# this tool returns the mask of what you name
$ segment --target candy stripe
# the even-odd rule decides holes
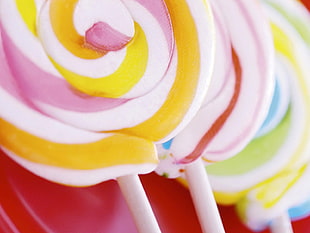
[[[60,108],[81,112],[93,112],[106,110],[114,108],[126,102],[126,99],[117,99],[94,97],[87,96],[73,92],[71,87],[67,85],[66,81],[50,74],[41,69],[24,56],[12,42],[6,32],[2,28],[0,23],[0,28],[2,40],[0,47],[1,53],[5,52],[4,56],[8,62],[15,79],[23,89],[23,93],[31,99],[39,100],[50,105]],[[5,80],[6,78],[2,77],[1,79]]]
[[[287,111],[291,100],[289,83],[287,75],[284,74],[280,74],[282,72],[280,70],[275,72],[281,75],[276,75],[276,83],[274,92],[272,102],[269,109],[268,114],[265,120],[255,137],[259,137],[271,131],[272,130],[280,123]]]
[[[294,219],[295,220],[301,219],[306,217],[309,216],[310,210],[310,200],[308,200],[303,203],[299,204],[299,205],[294,207],[290,209],[289,208],[289,213],[290,217]]]
[[[295,168],[288,171],[281,172],[277,174],[273,177],[267,180],[256,187],[255,186],[256,198],[259,200],[263,201],[263,207],[266,208],[270,208],[274,206],[287,192],[302,176],[305,171],[306,167],[307,166],[303,166],[303,167],[299,169]]]
[[[67,49],[76,56],[87,59],[95,59],[101,57],[103,54],[99,51],[88,48],[85,44],[85,38],[79,35],[76,30],[74,26],[73,20],[73,16],[76,4],[78,0],[66,0],[64,8],[64,0],[52,0],[50,4],[50,18],[53,29],[58,39],[65,47]]]
[[[142,29],[136,26],[138,30],[133,38],[124,49],[110,52],[98,59],[93,59],[89,60],[80,58],[71,53],[70,50],[66,50],[66,46],[59,42],[58,37],[61,33],[68,37],[66,40],[71,41],[67,34],[65,30],[61,29],[55,31],[53,23],[56,17],[50,18],[50,10],[53,2],[47,2],[42,9],[39,20],[39,34],[43,45],[47,53],[58,67],[63,67],[59,70],[71,85],[82,92],[92,96],[96,95],[115,98],[119,97],[126,98],[134,98],[142,96],[152,90],[162,79],[169,65],[173,50],[170,46],[174,46],[165,38],[169,37],[164,34],[165,30],[156,19],[153,15],[135,1],[125,1],[123,8],[127,8],[131,16],[129,20],[134,20]],[[112,79],[116,81],[113,90],[111,87]],[[145,34],[147,40],[138,40],[143,39],[141,31]],[[56,24],[62,28],[63,24],[60,22]],[[70,71],[70,75],[66,76],[68,73],[64,69]],[[108,4],[114,4],[114,1],[109,1]],[[78,76],[72,76],[71,72],[75,73]],[[152,36],[156,33],[156,39]],[[173,34],[172,29],[169,34]],[[126,68],[128,72],[123,72]],[[56,19],[61,20],[61,17]],[[169,20],[166,24],[169,24]],[[87,76],[82,78],[81,76]]]
[[[303,159],[305,151],[309,149],[308,143],[310,134],[310,108],[307,106],[310,106],[310,96],[309,91],[308,84],[305,78],[307,78],[306,71],[305,73],[300,65],[298,55],[296,50],[296,52],[288,45],[293,43],[284,31],[279,27],[275,23],[271,25],[274,35],[275,44],[276,50],[285,56],[288,60],[296,73],[296,78],[298,79],[298,83],[300,90],[299,92],[301,93],[303,97],[302,100],[305,107],[304,113],[305,119],[305,123],[300,140],[298,140],[299,144],[290,161],[287,166],[298,163],[298,161]]]
[[[227,107],[211,126],[210,128],[203,136],[192,152],[181,160],[177,161],[177,163],[182,164],[190,163],[199,158],[207,147],[208,145],[221,129],[222,127],[228,119],[228,118],[233,110],[238,100],[240,93],[242,82],[242,68],[241,70],[239,59],[235,52],[233,48],[232,49],[232,58],[235,70],[235,82],[234,93]],[[204,161],[210,162],[212,162],[203,157]]]
[[[146,67],[148,59],[148,55],[147,44],[145,36],[140,26],[136,23],[135,29],[136,33],[130,44],[127,48],[127,53],[122,64],[113,74],[100,78],[95,79],[77,74],[66,69],[51,59],[54,65],[70,84],[82,92],[91,96],[97,96],[115,98],[119,97],[123,95],[129,91],[141,78],[145,72]]]
[[[225,90],[229,85],[233,85],[228,79],[233,76],[233,70],[234,68],[231,59],[225,59],[232,57],[231,52],[231,45],[229,33],[225,25],[223,18],[219,16],[218,9],[212,4],[213,9],[214,19],[216,31],[216,40],[218,40],[216,48],[215,62],[214,67],[213,73],[213,77],[218,77],[212,79],[210,84],[211,88],[209,88],[203,104],[200,108],[203,108],[209,104],[216,101],[224,92],[228,93],[227,89]],[[218,58],[220,61],[222,62],[218,62]]]
[[[247,147],[235,156],[227,160],[214,164],[210,164],[207,168],[208,173],[210,173],[213,181],[217,178],[212,176],[225,176],[225,177],[229,176],[233,178],[235,176],[247,173],[264,164],[271,161],[273,156],[279,149],[285,141],[288,134],[291,123],[291,109],[289,108],[286,114],[281,122],[276,127],[267,134],[255,139],[247,145]],[[247,164],[247,166],[240,166],[240,164]],[[261,152],[266,147],[266,151]],[[243,184],[246,184],[246,182],[239,182]]]
[[[157,163],[157,157],[153,143],[144,139],[125,135],[114,135],[96,142],[84,144],[63,144],[55,143],[39,138],[19,129],[0,118],[0,125],[1,129],[0,138],[0,144],[5,148],[22,157],[30,161],[42,164],[74,169],[92,169],[101,168],[123,164]],[[127,156],[129,152],[131,156]]]
[[[176,43],[178,63],[176,79],[166,100],[162,107],[158,110],[156,114],[146,121],[134,127],[118,131],[126,134],[130,134],[138,136],[144,135],[143,136],[152,140],[157,141],[163,138],[169,132],[176,128],[189,108],[194,98],[197,87],[199,81],[200,59],[199,47],[195,23],[193,19],[186,3],[184,0],[180,1],[176,4],[171,0],[166,1],[174,30],[174,32]]]
[[[127,55],[122,59],[124,59],[119,68],[110,75],[93,79],[93,77],[88,77],[69,70],[62,65],[58,63],[56,54],[51,54],[51,59],[54,65],[70,84],[83,93],[93,96],[109,97],[116,98],[122,96],[135,86],[142,77],[145,72],[148,61],[148,55],[147,42],[143,32],[136,22],[135,28],[136,32],[134,37],[126,50]],[[50,51],[49,41],[51,37],[47,32],[49,31],[46,26],[46,22],[48,22],[45,15],[50,13],[51,26],[60,42],[62,44],[74,55],[81,58],[92,59],[98,58],[101,52],[96,49],[89,49],[85,41],[85,38],[79,35],[76,31],[73,24],[73,13],[75,8],[76,0],[66,2],[66,8],[63,7],[63,1],[56,0],[51,2],[43,11],[41,18],[42,25],[39,25],[40,34],[43,39],[43,44],[46,48],[48,53],[52,51]],[[48,40],[46,46],[44,40]]]
[[[10,151],[3,149],[3,150],[8,156],[19,164],[25,167],[30,169],[33,173],[49,180],[55,182],[72,186],[79,186],[77,187],[93,185],[100,183],[105,180],[115,179],[115,177],[121,176],[125,176],[129,174],[135,174],[138,170],[140,174],[145,174],[151,172],[157,164],[152,163],[136,164],[132,164],[118,165],[114,166],[95,169],[72,169],[64,168],[41,164],[31,162],[20,157],[16,155]]]
[[[39,41],[35,35],[37,32],[37,26],[35,30],[36,33],[34,35],[28,28],[26,23],[23,19],[21,15],[27,15],[27,20],[29,23],[29,25],[36,26],[37,15],[32,15],[36,13],[36,11],[32,10],[28,12],[31,8],[25,7],[21,4],[18,11],[16,1],[0,1],[0,18],[2,30],[6,32],[9,36],[13,44],[18,48],[20,53],[22,54],[46,72],[54,75],[59,77],[59,73],[50,62],[43,49]],[[18,1],[24,4],[28,4],[28,0],[23,1]],[[37,5],[37,10],[41,7]],[[31,6],[32,2],[29,2],[30,7]],[[23,35],[22,37],[19,35]],[[31,22],[29,21],[34,20]],[[16,67],[13,68],[16,69]]]
[[[37,15],[36,10],[35,0],[15,0],[16,2],[17,7],[22,17],[28,28],[35,36],[37,35],[36,26],[35,24],[36,20],[35,16]]]
[[[19,96],[18,92],[17,92],[15,87],[15,83],[12,78],[13,77],[11,73],[10,69],[7,63],[5,55],[3,50],[2,41],[2,28],[0,23],[0,65],[1,75],[3,75],[0,79],[0,88],[2,88],[6,91],[10,93],[12,96],[17,97]],[[4,77],[6,78],[3,78]]]
[[[308,183],[310,172],[308,164],[304,166],[280,173],[276,177],[276,179],[273,179],[268,186],[270,190],[266,197],[268,199],[277,199],[276,203],[271,205],[267,205],[263,202],[257,201],[257,196],[261,196],[260,189],[264,189],[263,195],[266,195],[266,187],[259,187],[255,190],[251,190],[244,199],[238,203],[237,209],[240,216],[242,216],[242,220],[252,229],[256,231],[258,230],[262,230],[270,224],[270,220],[274,219],[280,213],[287,211],[290,207],[298,205],[303,201],[300,200],[307,200],[309,196],[310,190],[310,186],[306,185]],[[300,217],[306,213],[301,212],[299,216]],[[278,194],[281,197],[277,197]]]
[[[310,46],[310,30],[305,30],[305,28],[309,28],[309,26],[307,23],[309,16],[309,11],[307,11],[301,4],[293,3],[289,2],[291,1],[286,1],[280,4],[278,2],[270,1],[266,1],[270,7],[274,8],[276,10],[281,13],[282,16],[292,24],[306,43]],[[285,8],[292,8],[295,10],[293,11],[287,12]],[[284,3],[285,7],[282,5]]]
[[[167,25],[167,22],[170,22],[170,18],[169,13],[166,6],[165,1],[159,1],[139,0],[135,0],[142,6],[149,11],[152,15],[159,23],[164,32],[168,45],[168,46],[171,50],[174,46],[174,39],[172,34],[171,33],[172,27],[171,23]]]
[[[110,135],[108,134],[104,134],[96,133],[79,129],[62,123],[52,118],[46,116],[29,107],[28,102],[17,92],[10,92],[17,95],[16,96],[12,96],[4,90],[0,88],[0,104],[1,108],[0,117],[6,121],[24,131],[28,132],[37,137],[39,137],[52,142],[68,144],[88,143],[98,141]],[[23,112],[22,119],[21,118],[19,112]],[[14,85],[12,88],[14,91]]]

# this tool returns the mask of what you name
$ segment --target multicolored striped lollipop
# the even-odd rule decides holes
[[[309,162],[310,146],[309,142],[310,132],[310,74],[309,70],[310,46],[310,16],[306,9],[298,2],[289,0],[284,1],[267,0],[263,1],[266,15],[270,20],[276,51],[276,68],[275,73],[278,83],[274,96],[274,101],[270,109],[269,117],[255,139],[241,152],[231,159],[206,167],[209,173],[212,186],[216,193],[217,201],[221,203],[237,203],[237,208],[241,217],[248,226],[253,229],[262,229],[283,213],[294,206],[307,201],[310,188],[307,181],[309,176]]]
[[[73,185],[89,185],[127,174],[149,172],[157,166],[157,157],[153,142],[171,138],[190,120],[201,104],[209,82],[213,63],[214,45],[212,18],[205,1],[182,1],[175,7],[171,1],[158,1],[154,4],[147,1],[65,1],[29,1],[1,1],[1,66],[3,71],[1,75],[1,146],[12,158],[37,174],[53,181]]]

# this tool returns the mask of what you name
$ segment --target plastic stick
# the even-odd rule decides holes
[[[199,159],[194,162],[188,165],[185,169],[185,173],[187,182],[188,182],[189,188],[200,223],[202,229],[204,233],[223,233],[225,232],[215,200],[213,194],[209,181],[206,170],[204,166],[202,161]]]
[[[287,212],[286,212],[272,220],[270,227],[271,232],[274,233],[293,233],[293,231],[291,223],[289,216]]]
[[[117,178],[118,183],[132,215],[134,219],[137,228],[140,233],[160,233],[161,231],[158,224],[147,197],[138,175],[129,175],[127,176],[123,176]]]

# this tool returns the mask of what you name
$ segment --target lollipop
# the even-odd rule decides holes
[[[259,4],[245,1],[211,1],[215,20],[217,45],[216,50],[215,67],[209,90],[203,104],[198,113],[186,128],[170,141],[158,147],[161,160],[160,165],[156,170],[159,174],[172,178],[180,176],[184,173],[191,189],[191,178],[194,183],[200,182],[194,176],[192,179],[189,170],[197,171],[198,168],[191,169],[191,163],[195,164],[203,162],[208,164],[229,158],[241,150],[253,137],[261,125],[267,113],[273,90],[274,80],[272,76],[273,58],[272,40],[268,26],[264,23]],[[206,199],[201,190],[202,184],[198,184],[196,192],[201,193],[201,200]],[[197,201],[197,208],[203,205]],[[202,208],[201,215],[207,210]],[[211,224],[206,223],[205,229]]]
[[[310,129],[309,115],[310,97],[309,93],[310,83],[310,77],[308,62],[310,57],[309,46],[309,32],[310,19],[309,14],[298,2],[286,0],[280,3],[276,1],[264,1],[266,14],[270,19],[274,42],[277,53],[275,58],[277,66],[275,72],[279,85],[275,92],[274,104],[271,105],[270,118],[266,122],[262,130],[252,142],[240,153],[231,159],[207,167],[212,185],[215,191],[219,203],[237,203],[239,213],[246,224],[253,229],[261,229],[265,227],[277,217],[286,212],[289,208],[306,201],[308,197],[309,185],[305,182],[308,172],[310,147],[309,143]],[[257,212],[251,212],[258,207],[262,209]],[[280,229],[278,232],[285,232]]]
[[[121,187],[130,188],[130,175],[150,172],[156,167],[158,161],[154,142],[168,139],[180,131],[193,116],[202,102],[208,83],[213,61],[214,44],[212,20],[206,1],[180,1],[176,6],[170,1],[121,1],[117,0],[93,1],[80,0],[24,1],[12,1],[0,0],[0,29],[1,33],[0,62],[1,69],[0,84],[0,144],[2,149],[14,160],[36,174],[57,183],[76,186],[92,185],[106,180],[118,178]],[[133,199],[137,193],[128,191]]]
[[[309,184],[310,170],[308,163],[307,165],[294,169],[282,171],[278,174],[265,182],[256,186],[255,188],[250,190],[237,204],[237,211],[242,220],[252,229],[256,231],[261,230],[267,226],[270,226],[272,232],[292,232],[290,224],[290,218],[293,220],[302,218],[309,215],[309,202],[310,188]]]

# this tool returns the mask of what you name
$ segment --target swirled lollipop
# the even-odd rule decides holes
[[[272,105],[271,112],[275,112],[270,119],[275,119],[275,126],[258,135],[244,150],[232,159],[207,167],[212,185],[217,194],[217,200],[221,203],[237,203],[238,209],[242,218],[247,225],[254,229],[260,229],[265,227],[275,218],[295,205],[305,202],[309,193],[309,186],[307,181],[309,166],[310,108],[310,97],[309,93],[310,83],[309,62],[310,54],[309,45],[310,39],[309,35],[310,15],[300,3],[288,0],[279,2],[264,0],[265,11],[270,20],[275,43],[277,68],[275,74],[279,82],[279,90],[274,102],[279,104]],[[285,114],[280,113],[283,109]]]
[[[200,157],[207,163],[217,162],[229,158],[242,149],[253,137],[261,125],[267,113],[271,99],[274,82],[271,73],[273,69],[272,54],[272,40],[268,33],[268,28],[261,20],[261,12],[258,5],[249,4],[243,1],[236,0],[225,4],[230,6],[223,7],[221,1],[212,2],[216,26],[217,37],[218,41],[216,51],[215,69],[208,93],[203,104],[198,113],[186,128],[170,141],[158,147],[163,160],[157,169],[158,173],[172,178],[179,176],[182,172],[182,166],[195,160]],[[233,18],[233,22],[229,20],[230,14],[239,15]],[[244,43],[245,39],[249,43]]]
[[[226,159],[236,154],[252,139],[262,123],[267,113],[273,90],[274,80],[272,76],[273,64],[273,50],[272,41],[267,22],[264,23],[262,12],[259,4],[245,1],[236,0],[234,1],[211,1],[215,19],[217,44],[216,49],[215,67],[209,90],[201,108],[189,125],[170,141],[158,147],[161,162],[156,170],[159,174],[172,178],[177,177],[184,174],[189,184],[190,190],[195,189],[190,185],[198,183],[196,193],[201,194],[199,200],[207,199],[202,191],[203,183],[207,180],[189,175],[198,170],[196,166],[192,170],[190,166],[201,162],[212,163]],[[199,209],[203,204],[198,200],[196,205]],[[201,209],[201,216],[206,212],[206,207]],[[202,216],[201,221],[208,218]],[[200,175],[206,172],[202,171]]]
[[[90,185],[107,180],[123,176],[151,172],[158,164],[154,142],[168,139],[176,134],[192,117],[198,109],[206,91],[213,62],[214,42],[212,20],[207,3],[201,0],[193,1],[180,1],[176,4],[169,0],[152,2],[141,0],[134,1],[104,0],[88,1],[84,0],[12,1],[0,0],[1,55],[0,98],[0,146],[11,158],[38,175],[55,182],[78,186]]]
[[[162,2],[151,4],[146,1],[92,1],[93,6],[84,1],[58,1],[47,1],[40,9],[38,28],[31,28],[35,24],[36,14],[32,15],[28,8],[23,8],[20,2],[2,1],[1,6],[2,41],[4,49],[3,65],[8,65],[9,73],[1,76],[1,100],[6,102],[1,109],[2,129],[2,146],[24,159],[42,164],[73,169],[97,169],[106,165],[131,164],[126,159],[132,159],[136,155],[124,155],[123,159],[117,158],[121,153],[112,150],[127,150],[126,146],[130,145],[131,150],[145,148],[141,145],[137,146],[129,139],[133,137],[144,142],[159,141],[171,136],[190,118],[201,103],[210,72],[213,37],[210,31],[210,16],[202,1],[195,1],[194,6],[188,5],[185,1],[180,4],[180,9],[171,10],[170,2]],[[100,19],[94,14],[102,12],[98,8],[111,12],[113,8],[118,9],[122,17],[116,21],[126,28],[123,24],[129,20],[134,36],[119,32],[106,22],[117,13],[106,16],[109,19]],[[137,153],[134,164],[144,163],[156,164],[156,158],[146,151],[141,150],[142,154]],[[105,32],[109,40],[115,41],[119,37],[118,45],[98,45],[95,37],[105,37]],[[93,145],[94,152],[102,155],[90,160],[91,155],[74,148],[82,144],[90,150]],[[203,7],[199,16],[204,18],[198,23],[197,16],[189,11],[197,5]],[[106,154],[95,148],[99,141],[108,143]],[[74,156],[67,156],[69,151],[65,151],[65,145],[74,150]],[[133,86],[124,93],[118,92],[127,85]],[[73,185],[84,185],[80,176]],[[86,31],[86,39],[79,35],[79,30]],[[200,45],[201,37],[210,43]],[[54,150],[58,150],[54,156],[45,154]],[[10,132],[16,136],[13,142],[8,135]],[[85,185],[95,183],[87,177]],[[32,142],[22,148],[23,140]],[[117,51],[107,51],[110,47],[118,47]],[[16,114],[19,106],[23,115]],[[59,177],[58,183],[67,177]],[[103,91],[102,86],[112,89]],[[57,72],[51,64],[54,64],[61,76]],[[40,150],[45,147],[51,151]],[[157,32],[155,37],[149,34]],[[200,62],[205,59],[207,65]],[[139,80],[132,80],[134,75]],[[130,144],[125,143],[128,137]],[[120,169],[123,174],[126,169]],[[36,33],[40,35],[38,40]]]

